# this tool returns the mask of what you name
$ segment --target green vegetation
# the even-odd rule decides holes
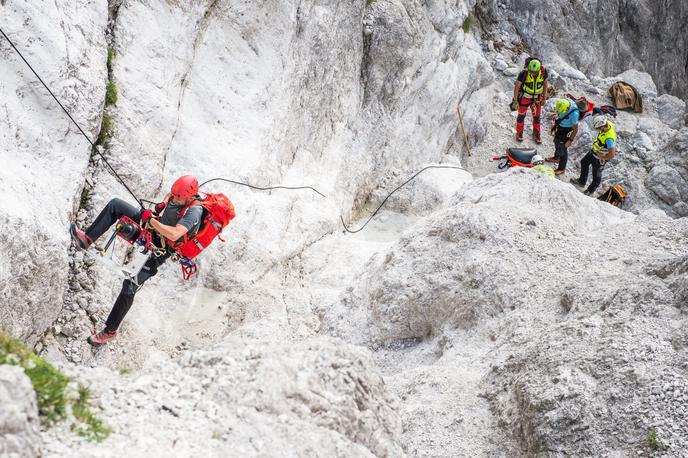
[[[366,0],[367,4],[367,6],[369,6],[376,2],[378,0]]]
[[[79,210],[84,209],[88,207],[90,203],[91,199],[91,195],[89,189],[86,188],[88,187],[84,187],[81,194],[80,199]]]
[[[119,371],[120,375],[125,376],[130,374],[131,373],[131,369],[127,367],[123,367],[119,369]]]
[[[101,129],[96,142],[96,145],[100,145],[107,146],[112,134],[113,123],[112,118],[107,112],[104,112],[102,122]]]
[[[108,80],[106,87],[105,106],[109,106],[117,103],[118,93],[117,88],[114,82]]]
[[[469,14],[465,19],[462,25],[462,30],[463,28],[464,33],[469,33],[471,30],[474,24],[475,20],[473,16],[474,15]]]
[[[108,74],[111,74],[113,69],[113,63],[116,56],[116,52],[114,48],[108,48],[107,65]]]
[[[111,434],[111,429],[104,426],[101,420],[98,419],[92,414],[90,400],[92,395],[89,389],[83,385],[79,385],[78,390],[78,397],[74,402],[72,408],[73,417],[82,424],[72,423],[71,429],[78,434],[92,441],[101,442]]]
[[[10,337],[5,331],[0,330],[0,363],[21,366],[31,382],[36,393],[39,413],[42,424],[47,427],[51,426],[67,417],[68,406],[70,406],[74,417],[81,425],[73,424],[71,429],[90,440],[103,441],[112,431],[92,414],[90,402],[91,393],[86,387],[79,385],[77,392],[78,397],[74,399],[69,387],[71,379],[26,348],[24,344]]]
[[[41,359],[30,351],[20,342],[11,338],[4,332],[0,330],[0,364],[9,364],[21,366],[30,380],[36,393],[39,412],[42,422],[46,426],[50,426],[66,417],[67,398],[66,389],[70,380],[51,365]]]
[[[653,451],[660,451],[664,450],[668,447],[661,442],[657,436],[656,429],[653,427],[649,429],[647,435],[647,439],[648,447]]]

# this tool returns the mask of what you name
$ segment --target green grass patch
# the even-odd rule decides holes
[[[369,6],[375,3],[378,0],[366,0],[367,7],[368,6]]]
[[[656,429],[653,427],[648,430],[647,437],[647,443],[649,448],[653,451],[661,451],[666,450],[667,446],[661,442],[657,435]]]
[[[474,15],[469,14],[465,19],[462,25],[462,30],[463,28],[464,33],[468,34],[474,26],[475,20],[473,16]]]
[[[105,439],[112,431],[93,415],[90,402],[91,394],[90,390],[82,385],[78,386],[76,400],[72,388],[70,393],[69,385],[72,379],[66,376],[50,364],[33,353],[23,344],[19,341],[10,337],[7,333],[0,329],[0,364],[8,364],[20,366],[30,380],[36,393],[39,414],[43,425],[49,427],[66,418],[68,411],[68,406],[71,406],[72,414],[78,422],[72,425],[72,430],[87,439],[99,442]]]
[[[108,106],[116,104],[118,97],[118,91],[116,86],[113,81],[108,81],[106,86],[105,105]]]
[[[77,434],[91,441],[101,442],[109,436],[112,431],[110,428],[104,426],[101,420],[95,417],[91,409],[91,405],[90,401],[92,394],[88,388],[79,384],[78,391],[78,397],[74,402],[72,406],[72,411],[74,418],[80,423],[73,423],[71,429]]]
[[[114,60],[116,56],[116,50],[113,48],[108,48],[107,63],[107,69],[109,74],[112,73]]]
[[[84,186],[80,197],[79,210],[87,208],[90,204],[91,200],[91,194],[88,188]]]
[[[11,338],[4,332],[0,330],[0,364],[9,364],[21,366],[30,380],[36,393],[39,413],[42,423],[46,426],[50,426],[66,417],[68,399],[66,393],[67,386],[71,379],[64,375],[51,365],[34,354],[20,342]]]
[[[125,376],[129,375],[132,372],[130,368],[126,367],[123,367],[119,369],[119,371],[120,375]]]
[[[96,142],[96,145],[100,145],[107,146],[112,135],[113,123],[112,118],[107,112],[103,113],[103,117],[101,125],[101,129]]]

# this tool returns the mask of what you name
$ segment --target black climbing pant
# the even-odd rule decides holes
[[[84,233],[92,240],[95,241],[102,235],[122,216],[126,216],[135,221],[140,222],[141,215],[142,211],[123,200],[118,198],[112,198],[103,209],[95,220]]]
[[[136,283],[128,279],[123,282],[122,288],[106,321],[106,331],[113,331],[117,330],[123,319],[131,307],[136,293],[142,284],[147,280],[157,274],[158,267],[164,263],[171,254],[167,254],[159,257],[153,256],[146,262],[137,276]],[[85,233],[94,241],[104,234],[120,217],[126,216],[135,221],[140,222],[142,211],[121,199],[115,197],[106,205]]]
[[[123,281],[122,288],[106,321],[105,329],[109,332],[117,330],[125,316],[131,307],[136,293],[143,283],[150,278],[156,275],[158,269],[168,258],[171,254],[167,254],[159,257],[152,257],[146,262],[136,278],[137,284],[128,279]]]
[[[586,190],[590,195],[594,192],[600,184],[602,172],[604,165],[604,161],[601,160],[594,156],[593,151],[589,151],[581,161],[581,174],[578,181],[580,183],[584,186],[586,184],[590,167],[592,167],[592,181],[590,185]]]
[[[568,148],[564,145],[569,141],[569,136],[573,129],[571,128],[557,126],[554,139],[555,150],[554,157],[560,160],[559,161],[557,169],[560,170],[565,170],[567,165],[568,159]]]

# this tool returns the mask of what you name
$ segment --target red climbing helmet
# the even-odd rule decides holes
[[[189,175],[185,175],[177,179],[172,186],[170,194],[174,198],[178,200],[185,200],[190,198],[196,195],[199,191],[199,187],[198,180],[193,176]]]

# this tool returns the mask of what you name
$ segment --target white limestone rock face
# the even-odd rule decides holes
[[[448,202],[452,195],[459,189],[472,180],[472,175],[458,164],[443,163],[441,164],[427,164],[422,167],[430,167],[415,178],[392,194],[385,202],[384,209],[395,211],[410,216],[425,216],[436,210],[442,205]],[[369,207],[372,213],[386,199],[390,192],[409,180],[412,176],[404,176],[397,170],[380,180],[380,188],[375,190],[369,197]]]
[[[667,446],[666,456],[679,456],[688,446],[688,435],[685,429],[677,426],[684,422],[688,359],[685,334],[686,256],[678,254],[688,229],[685,219],[669,223],[666,217],[646,217],[645,213],[632,224],[624,224],[603,232],[610,245],[601,248],[584,282],[575,274],[563,282],[559,304],[550,304],[559,314],[558,319],[546,326],[531,326],[518,330],[514,325],[504,325],[500,332],[511,335],[502,345],[512,345],[514,355],[493,366],[491,373],[485,377],[488,387],[485,394],[503,423],[522,444],[524,453],[534,455],[555,452],[565,455],[597,455],[607,453],[628,456],[642,451],[649,431],[655,428],[659,441]],[[636,240],[630,241],[626,235],[632,232]]]
[[[179,174],[194,173],[202,181],[219,177],[260,185],[315,186],[327,199],[307,190],[262,192],[224,182],[212,182],[203,190],[226,193],[236,205],[237,216],[225,232],[226,244],[216,243],[199,257],[200,274],[183,292],[142,289],[127,320],[147,334],[146,323],[153,323],[136,304],[153,304],[157,316],[183,313],[202,289],[222,297],[221,305],[238,312],[227,319],[233,326],[287,310],[283,285],[291,263],[310,245],[340,228],[339,214],[346,218],[377,199],[370,195],[382,186],[380,176],[394,170],[406,177],[427,163],[458,162],[446,154],[462,148],[456,107],[460,99],[470,141],[480,141],[485,105],[477,94],[495,78],[474,37],[460,30],[469,8],[462,2],[438,1],[429,5],[413,0],[394,2],[327,4],[315,2],[232,5],[211,1],[182,5],[166,2],[123,2],[114,21],[115,60],[113,77],[121,93],[112,113],[116,128],[109,152],[117,169],[125,172],[134,191],[158,201]],[[102,171],[97,174],[88,222],[113,195],[129,199],[124,189]],[[94,297],[101,316],[108,313],[119,281],[103,274]],[[150,284],[180,284],[178,268],[166,265]],[[422,213],[446,198],[438,189],[437,198],[418,206]],[[317,321],[310,320],[308,333],[317,331]],[[307,304],[307,292],[297,299]]]
[[[0,365],[0,416],[0,456],[11,458],[20,457],[25,458],[41,456],[41,445],[40,424],[35,392],[31,383],[21,367],[9,365]]]
[[[79,203],[84,171],[89,159],[90,145],[3,37],[0,41],[0,51],[4,63],[0,69],[0,95],[4,109],[0,111],[0,121],[4,126],[0,135],[0,159],[3,169],[0,179],[3,191],[0,200],[0,222],[3,228],[0,238],[0,254],[4,261],[0,271],[0,326],[7,328],[10,333],[31,343],[53,322],[62,306],[63,294],[67,284],[69,238],[67,229],[70,218]],[[106,59],[105,29],[107,18],[107,3],[80,0],[48,2],[8,2],[0,6],[3,18],[3,30],[88,135],[94,140],[98,131],[105,89]]]
[[[568,455],[600,456],[610,450],[621,455],[637,454],[650,427],[656,426],[672,450],[683,450],[688,439],[683,428],[672,427],[682,422],[686,381],[682,368],[688,367],[688,355],[685,350],[686,245],[688,219],[673,220],[657,209],[633,215],[586,196],[571,186],[528,170],[518,169],[476,180],[457,192],[448,207],[415,224],[389,251],[371,260],[353,288],[331,307],[324,321],[326,330],[369,344],[383,355],[396,348],[403,359],[440,354],[429,371],[414,379],[415,367],[395,378],[405,396],[411,397],[415,387],[446,383],[447,368],[474,348],[492,361],[484,370],[481,396],[490,401],[493,413],[518,446],[509,456],[546,454],[549,450]],[[415,417],[404,420],[422,431]],[[414,438],[406,438],[410,447],[418,447]],[[464,383],[458,375],[454,387]]]
[[[320,337],[293,342],[276,326],[259,323],[244,328],[212,349],[188,352],[176,362],[162,356],[129,380],[104,369],[83,371],[81,377],[93,381],[92,388],[99,396],[113,434],[103,444],[92,444],[68,432],[65,428],[48,433],[44,456],[61,456],[65,453],[114,457],[135,449],[141,455],[165,451],[187,456],[321,456],[394,457],[403,455],[399,442],[401,425],[397,411],[399,402],[388,391],[367,350],[330,338]]]
[[[421,339],[441,335],[445,328],[471,328],[484,319],[527,304],[543,291],[532,288],[538,265],[544,261],[569,265],[569,260],[559,260],[562,252],[548,249],[547,235],[555,239],[565,239],[565,235],[593,231],[605,224],[618,223],[632,218],[630,214],[610,209],[609,205],[590,199],[581,199],[581,194],[570,185],[566,185],[537,173],[521,169],[486,177],[469,184],[458,192],[447,207],[420,222],[406,233],[387,254],[371,260],[358,282],[358,287],[345,294],[326,322],[326,329],[341,330],[342,335],[355,335],[365,342],[384,343],[407,339]],[[345,326],[348,316],[358,316],[363,312],[368,319],[349,324],[357,328],[353,332]]]

